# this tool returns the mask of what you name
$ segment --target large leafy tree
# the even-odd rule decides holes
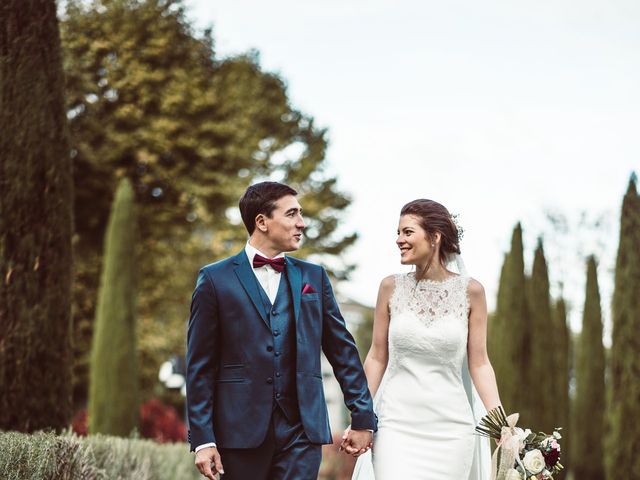
[[[59,429],[67,425],[71,411],[71,348],[72,178],[63,95],[64,86],[56,5],[54,0],[8,0],[0,3],[0,428],[27,431],[48,427]]]
[[[355,235],[336,234],[340,213],[351,201],[338,189],[336,180],[323,173],[327,143],[326,131],[316,126],[313,119],[291,106],[283,79],[262,70],[256,52],[225,59],[216,58],[211,32],[195,33],[186,17],[181,0],[131,0],[89,1],[69,0],[62,28],[72,148],[76,167],[77,266],[75,295],[77,380],[74,397],[81,403],[86,389],[87,357],[106,219],[117,180],[125,176],[133,182],[139,213],[140,249],[140,342],[143,389],[148,392],[153,385],[159,363],[171,354],[182,350],[184,342],[184,322],[195,274],[199,265],[230,254],[246,240],[246,233],[232,210],[246,185],[265,178],[284,180],[299,190],[309,226],[307,240],[300,255],[337,255],[355,241]],[[338,263],[335,273],[344,276],[349,267]]]
[[[613,322],[609,380],[609,397],[608,420],[609,424],[605,460],[606,477],[611,480],[624,476],[629,477],[637,476],[640,471],[640,431],[635,420],[640,417],[640,342],[638,334],[640,330],[640,253],[640,197],[637,191],[637,179],[634,173],[629,181],[628,188],[623,200],[620,225],[620,237],[615,272],[615,286],[612,304],[612,318]]]

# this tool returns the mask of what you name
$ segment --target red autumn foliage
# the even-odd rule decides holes
[[[77,412],[73,417],[71,427],[73,432],[80,436],[86,436],[88,433],[88,412],[86,408]]]
[[[186,435],[187,431],[186,426],[173,407],[163,404],[160,400],[154,399],[150,399],[142,404],[140,408],[140,433],[143,438],[152,439],[160,443],[186,441]],[[72,421],[72,429],[77,435],[86,436],[88,432],[88,414],[86,408],[76,413]]]
[[[141,428],[141,435],[145,438],[149,438],[161,443],[186,441],[187,431],[186,426],[173,407],[164,404],[159,400],[155,399],[151,399],[142,404],[140,412]]]

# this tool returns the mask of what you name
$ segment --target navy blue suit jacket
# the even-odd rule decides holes
[[[219,448],[254,448],[262,443],[267,433],[273,406],[273,384],[268,381],[274,372],[272,334],[258,289],[261,288],[245,254],[244,250],[235,256],[204,267],[200,270],[193,295],[187,338],[187,407],[191,448],[214,441]],[[338,307],[326,272],[322,267],[286,256],[286,266],[292,294],[296,337],[296,386],[301,419],[306,435],[312,443],[325,444],[332,442],[324,396],[321,369],[321,350],[325,354],[343,391],[345,402],[351,413],[352,429],[376,429],[376,420],[366,380],[353,338],[347,329]],[[307,283],[316,293],[301,293]]]

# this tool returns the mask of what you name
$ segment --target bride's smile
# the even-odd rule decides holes
[[[416,265],[422,272],[426,271],[426,267],[432,260],[435,264],[439,261],[437,257],[437,244],[440,238],[440,234],[438,231],[431,237],[421,224],[420,218],[412,214],[407,214],[400,217],[397,235],[396,243],[400,251],[400,260],[402,265]]]

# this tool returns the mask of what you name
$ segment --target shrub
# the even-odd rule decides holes
[[[80,437],[72,433],[57,435],[53,433],[38,432],[31,435],[14,432],[0,432],[0,470],[3,474],[3,480],[112,480],[195,480],[201,478],[193,462],[193,457],[184,443],[160,445],[152,441],[132,438],[128,439],[99,435]]]

